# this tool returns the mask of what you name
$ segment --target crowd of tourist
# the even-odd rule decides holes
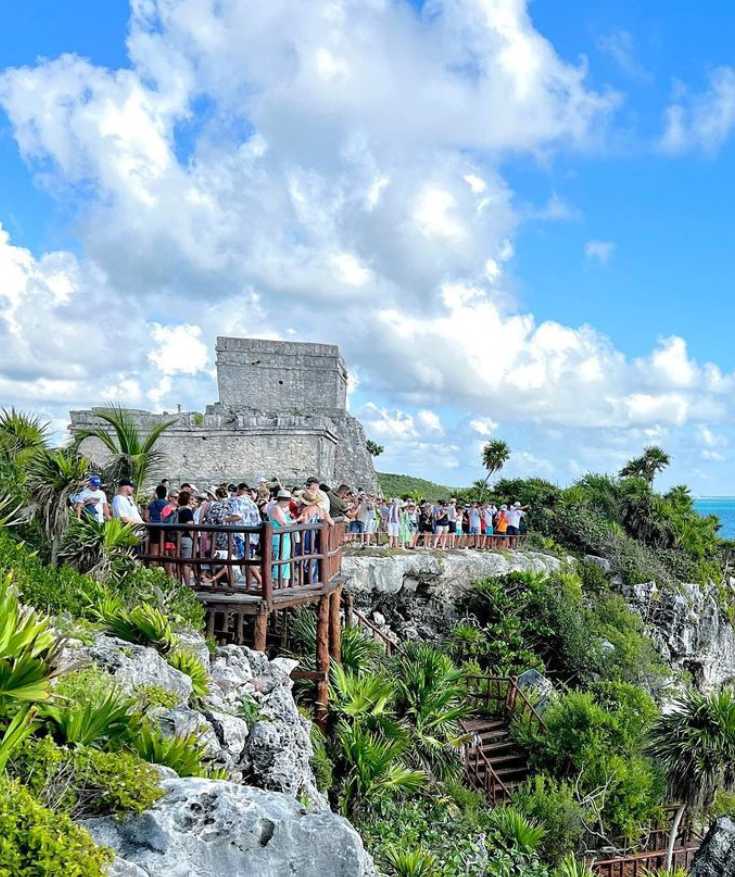
[[[364,547],[385,544],[390,548],[427,549],[514,547],[525,530],[526,508],[518,502],[497,506],[491,502],[458,502],[456,498],[434,502],[384,497],[363,491],[354,492],[344,483],[333,489],[312,476],[302,485],[286,489],[278,479],[257,478],[256,485],[225,483],[201,489],[185,481],[177,490],[165,478],[156,486],[153,498],[140,509],[135,498],[135,486],[130,480],[122,479],[111,502],[103,489],[101,477],[92,474],[83,490],[72,499],[77,517],[87,516],[101,522],[113,517],[131,525],[170,524],[179,526],[176,537],[157,532],[158,541],[150,539],[150,553],[192,559],[194,550],[194,533],[185,525],[201,525],[222,529],[197,533],[196,548],[199,557],[240,560],[254,557],[259,552],[259,533],[244,533],[241,528],[255,528],[267,520],[273,525],[274,557],[290,557],[293,543],[288,528],[295,524],[346,522],[349,542]],[[204,571],[204,583],[214,583],[232,574],[230,565]],[[309,533],[292,536],[302,555],[308,550]],[[247,569],[257,576],[255,566]]]

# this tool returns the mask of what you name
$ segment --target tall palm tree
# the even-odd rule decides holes
[[[666,867],[671,869],[674,847],[683,815],[687,806],[698,809],[710,806],[717,789],[732,791],[735,787],[735,694],[725,690],[707,695],[692,690],[675,701],[673,709],[659,718],[651,731],[649,747],[650,754],[666,771],[670,799],[678,803],[669,838]]]
[[[120,406],[114,405],[104,409],[95,409],[94,414],[112,428],[112,433],[103,427],[80,430],[75,437],[75,447],[79,447],[85,439],[94,438],[101,442],[110,454],[110,460],[105,467],[110,480],[130,479],[135,484],[137,493],[141,491],[154,470],[164,462],[166,455],[154,448],[163,432],[176,422],[176,418],[162,421],[143,436],[131,414]]]
[[[483,494],[492,475],[501,470],[510,457],[510,449],[507,443],[501,440],[493,440],[485,444],[483,448],[481,457],[483,466],[488,473],[482,483],[482,492]]]
[[[72,507],[71,498],[80,491],[89,473],[90,461],[79,455],[71,448],[53,450],[45,450],[37,454],[31,461],[28,468],[28,486],[31,498],[42,521],[45,533],[51,544],[51,565],[57,564],[63,536],[68,524]]]
[[[651,485],[656,475],[664,469],[670,464],[670,457],[660,447],[652,446],[645,448],[643,454],[639,457],[631,459],[620,471],[620,477],[639,477],[643,478]]]

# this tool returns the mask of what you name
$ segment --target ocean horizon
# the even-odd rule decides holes
[[[735,496],[702,496],[694,499],[694,507],[699,514],[704,516],[709,515],[715,515],[720,519],[721,527],[719,531],[719,535],[724,538],[735,538]]]

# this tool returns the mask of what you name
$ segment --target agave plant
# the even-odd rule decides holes
[[[145,722],[133,740],[133,748],[141,758],[151,763],[167,766],[183,777],[201,777],[209,775],[205,763],[205,747],[196,733],[167,737],[157,728]]]
[[[28,520],[28,513],[22,502],[19,502],[15,496],[11,494],[0,494],[0,529],[5,528],[7,529],[18,526],[24,523]]]
[[[85,700],[71,699],[45,708],[44,713],[54,727],[56,734],[64,743],[104,748],[124,743],[136,735],[138,723],[134,715],[134,701],[113,686],[106,691],[91,691]]]
[[[36,454],[28,465],[28,486],[32,500],[41,519],[45,533],[51,544],[51,565],[57,564],[63,536],[68,524],[72,507],[71,498],[80,491],[88,475],[90,464],[88,460],[69,449],[60,449],[51,451],[45,450]]]
[[[152,646],[162,653],[168,652],[174,644],[175,638],[168,619],[160,610],[147,604],[140,604],[129,610],[125,608],[117,598],[108,594],[97,606],[93,613],[111,634],[128,642]]]
[[[570,854],[564,858],[554,872],[554,877],[595,877],[594,873],[589,866],[584,863],[577,860]]]
[[[139,529],[116,518],[101,522],[86,516],[81,519],[72,521],[65,535],[60,558],[84,573],[88,573],[101,580],[107,579],[114,567],[125,561],[132,561],[134,550],[140,542]]]
[[[129,412],[116,404],[108,407],[94,410],[94,415],[111,427],[111,432],[104,426],[78,431],[75,436],[75,445],[78,449],[86,439],[92,438],[98,440],[110,455],[105,468],[110,481],[118,481],[124,478],[132,480],[139,492],[143,490],[145,484],[150,478],[154,470],[164,462],[166,456],[154,447],[162,434],[176,422],[175,418],[160,422],[143,435]]]
[[[340,758],[346,770],[346,774],[341,794],[341,809],[345,815],[353,815],[363,806],[375,805],[398,794],[409,794],[417,791],[425,784],[426,776],[423,771],[408,768],[403,761],[408,745],[407,740],[400,738],[387,739],[365,728],[359,723],[352,724],[341,720],[337,727],[337,744]]]
[[[209,688],[209,676],[205,667],[199,659],[193,652],[185,649],[176,649],[167,656],[167,661],[169,665],[190,677],[192,681],[193,691],[194,695],[198,698],[203,698],[208,694]]]
[[[398,877],[436,877],[439,873],[437,859],[430,853],[419,848],[409,849],[391,844],[385,848],[384,855],[387,863],[393,870]]]
[[[490,821],[492,826],[499,835],[503,845],[510,849],[515,849],[526,854],[530,854],[537,851],[545,835],[545,831],[543,827],[512,807],[507,806],[497,808],[492,811]]]

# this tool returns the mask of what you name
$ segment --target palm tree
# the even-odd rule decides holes
[[[676,700],[671,711],[659,718],[651,731],[649,747],[650,754],[667,772],[669,797],[679,803],[672,823],[668,846],[666,868],[672,868],[673,852],[681,821],[687,806],[700,810],[710,805],[717,790],[733,791],[735,787],[735,695],[725,690],[707,695],[692,690]]]
[[[651,485],[657,473],[663,471],[670,463],[670,457],[660,447],[652,446],[645,449],[643,453],[640,457],[631,459],[620,471],[620,477],[640,477],[646,480]]]
[[[46,447],[49,425],[37,417],[18,411],[14,408],[8,409],[3,408],[0,412],[0,448],[21,468],[25,466],[35,454]]]
[[[123,569],[133,564],[134,549],[140,542],[140,536],[135,526],[123,523],[120,519],[115,518],[102,522],[83,515],[80,520],[73,520],[67,530],[60,556],[63,560],[80,571],[91,575],[100,580],[107,580],[114,568]]]
[[[90,461],[79,455],[71,448],[54,450],[45,450],[35,455],[28,466],[28,486],[32,502],[40,515],[45,533],[51,544],[51,565],[57,564],[63,536],[68,524],[72,508],[71,498],[80,491],[89,473]]]
[[[176,422],[176,418],[163,421],[156,425],[143,437],[132,415],[120,406],[113,405],[105,409],[95,409],[94,415],[113,428],[111,434],[104,426],[78,431],[75,436],[75,445],[77,449],[85,439],[94,438],[101,442],[110,454],[110,459],[105,468],[110,480],[130,479],[135,484],[136,492],[140,492],[154,469],[165,461],[165,455],[154,448],[163,432]]]
[[[484,493],[490,478],[503,467],[510,457],[510,449],[506,442],[499,440],[493,440],[485,444],[482,450],[482,464],[487,472],[486,478],[482,481],[481,493]]]

